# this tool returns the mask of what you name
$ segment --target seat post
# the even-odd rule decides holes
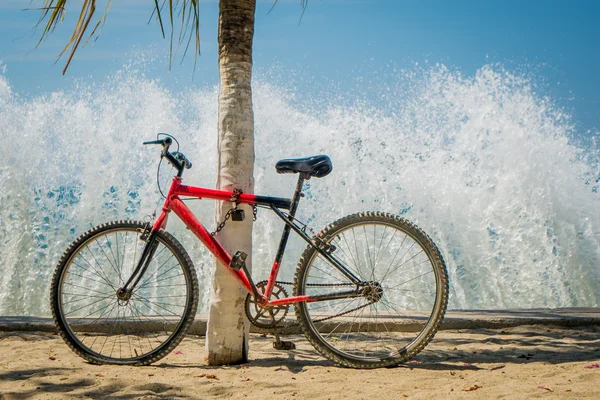
[[[301,197],[303,196],[302,192],[303,186],[305,180],[310,178],[310,175],[303,173],[299,173],[299,176],[295,191],[293,195],[289,212],[290,218],[291,219],[294,217]]]

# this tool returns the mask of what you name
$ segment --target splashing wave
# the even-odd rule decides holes
[[[569,117],[537,92],[529,79],[489,64],[470,78],[441,66],[392,75],[376,106],[365,100],[350,104],[341,97],[330,100],[294,100],[294,90],[257,78],[254,83],[256,139],[256,193],[278,196],[290,196],[296,180],[276,174],[272,166],[281,158],[326,153],[332,157],[335,172],[323,179],[311,179],[299,216],[317,230],[333,220],[351,212],[374,209],[401,214],[419,224],[437,242],[449,267],[451,291],[450,308],[473,308],[598,306],[600,299],[600,205],[597,147],[582,149],[572,143],[577,134]],[[186,183],[209,187],[215,186],[217,93],[214,87],[174,94],[159,83],[124,69],[106,84],[81,85],[69,91],[51,93],[27,100],[13,93],[7,80],[0,74],[0,135],[5,151],[0,163],[0,281],[0,315],[49,315],[48,292],[54,266],[69,242],[89,227],[110,219],[142,219],[156,208],[159,197],[155,184],[157,153],[140,145],[161,130],[176,135],[195,167],[185,175]],[[281,227],[276,218],[261,210],[255,229],[254,271],[258,281],[264,278],[275,254]],[[169,225],[191,254],[198,270],[201,283],[201,309],[206,309],[208,281],[213,263],[204,249],[177,222]],[[283,280],[290,278],[303,244],[293,240],[284,262]],[[214,225],[212,202],[189,203],[209,229]]]

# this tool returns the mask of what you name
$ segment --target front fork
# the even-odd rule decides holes
[[[136,267],[127,281],[122,287],[117,290],[117,297],[122,301],[127,302],[131,298],[133,291],[145,273],[154,256],[159,243],[156,237],[158,231],[151,230],[146,241],[146,244]],[[143,237],[146,232],[141,235]]]

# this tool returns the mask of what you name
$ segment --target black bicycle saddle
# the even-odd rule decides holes
[[[275,167],[277,172],[281,174],[286,173],[302,173],[316,177],[323,177],[329,174],[333,170],[331,159],[326,155],[318,155],[309,157],[290,159],[284,159],[277,162]]]

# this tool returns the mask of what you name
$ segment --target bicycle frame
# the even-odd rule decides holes
[[[228,268],[248,292],[254,295],[257,300],[262,306],[267,307],[303,302],[311,302],[361,296],[359,286],[363,282],[334,257],[318,239],[312,240],[294,221],[294,216],[299,202],[304,181],[308,177],[301,174],[298,181],[294,195],[292,199],[264,196],[242,193],[235,197],[233,192],[216,190],[184,185],[180,176],[174,177],[160,214],[153,225],[148,242],[139,266],[125,286],[128,286],[141,268],[141,272],[133,285],[135,286],[143,274],[145,269],[142,265],[145,255],[150,260],[153,252],[151,238],[161,229],[166,227],[169,214],[172,210],[217,259],[221,263]],[[182,200],[180,196],[202,199],[211,199],[223,201],[235,201],[240,204],[268,206],[284,221],[285,225],[276,257],[273,263],[268,282],[262,294],[258,290],[246,268],[235,270],[230,267],[232,257],[198,220],[193,213]],[[294,296],[285,298],[269,300],[276,281],[284,251],[289,237],[290,230],[293,230],[312,246],[345,276],[357,286],[354,290],[340,291],[327,294]],[[286,216],[282,210],[290,210]]]

